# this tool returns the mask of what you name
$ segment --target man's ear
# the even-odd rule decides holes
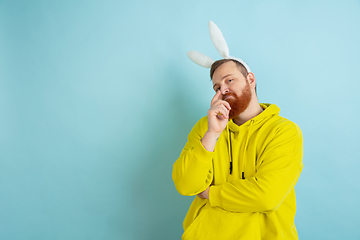
[[[254,89],[256,86],[256,80],[254,75],[251,71],[249,74],[248,72],[247,79],[248,83],[249,83],[251,88]]]

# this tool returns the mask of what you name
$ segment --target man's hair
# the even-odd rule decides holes
[[[231,61],[233,61],[237,66],[239,70],[245,78],[247,77],[248,73],[245,67],[239,62],[233,59],[221,59],[216,61],[211,65],[210,74],[211,80],[212,78],[214,73],[217,68],[224,63]]]

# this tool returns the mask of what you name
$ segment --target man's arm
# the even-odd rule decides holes
[[[205,190],[211,183],[213,179],[213,172],[212,160],[215,152],[211,152],[205,149],[201,142],[204,134],[207,130],[207,119],[208,118],[204,117],[197,122],[191,131],[188,136],[188,140],[178,159],[176,161],[173,166],[172,177],[176,188],[180,194],[190,196],[195,195]]]
[[[211,186],[209,190],[209,201],[212,208],[217,206],[229,211],[240,212],[263,212],[276,210],[280,206],[282,202],[295,185],[302,169],[302,157],[303,153],[302,136],[301,132],[297,125],[292,123],[279,131],[278,135],[274,137],[273,141],[269,144],[259,160],[260,164],[258,170],[253,177],[245,179],[239,179],[232,182],[227,182],[218,186]]]
[[[216,142],[227,125],[230,106],[226,101],[221,100],[220,96],[221,94],[219,90],[213,98],[211,102],[211,106],[207,113],[207,117],[200,120],[194,127],[188,136],[188,140],[180,156],[174,164],[173,167],[172,177],[178,192],[183,195],[195,195],[204,191],[211,183],[213,179],[213,172],[212,159],[213,159]]]

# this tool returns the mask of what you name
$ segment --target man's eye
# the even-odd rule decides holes
[[[228,82],[232,82],[233,80],[234,79],[229,79]]]

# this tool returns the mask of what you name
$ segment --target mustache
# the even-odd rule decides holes
[[[229,92],[225,93],[222,97],[222,101],[223,100],[227,101],[225,99],[230,96],[232,96],[236,98],[237,98],[237,95],[235,93],[231,92]]]

